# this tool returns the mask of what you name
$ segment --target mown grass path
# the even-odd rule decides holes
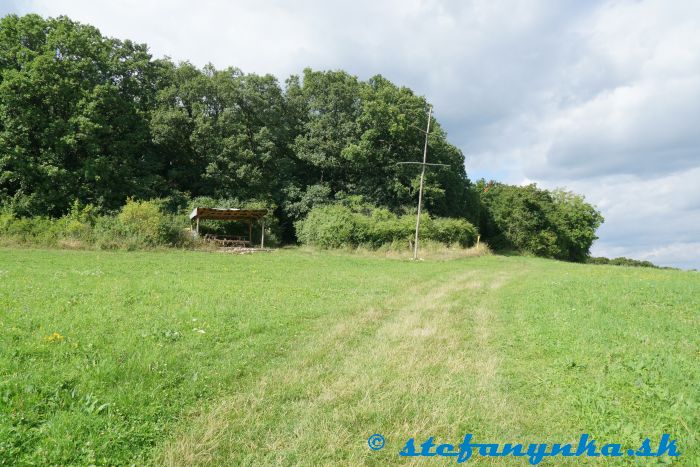
[[[166,445],[160,460],[168,464],[216,464],[228,459],[247,464],[362,464],[406,463],[397,454],[408,437],[458,443],[465,433],[472,433],[484,442],[576,442],[581,433],[589,433],[605,442],[620,442],[628,448],[667,432],[679,439],[684,455],[680,465],[694,465],[698,458],[698,398],[700,394],[700,342],[697,335],[700,298],[697,275],[618,268],[595,268],[519,258],[503,259],[489,258],[462,263],[450,273],[404,289],[403,294],[348,315],[342,323],[320,319],[311,338],[242,391],[227,398]],[[377,431],[387,438],[386,448],[376,453],[366,448],[366,438]],[[604,460],[613,463],[630,463],[630,458]],[[522,459],[504,459],[500,462],[520,464]]]
[[[395,460],[398,443],[412,432],[448,435],[458,428],[474,395],[495,409],[502,408],[505,399],[498,391],[495,381],[497,368],[488,368],[473,359],[474,354],[484,355],[487,365],[495,363],[495,353],[490,344],[482,289],[494,281],[486,275],[470,271],[434,279],[406,288],[403,294],[348,315],[344,321],[321,320],[315,329],[314,336],[261,376],[248,388],[221,403],[195,423],[194,429],[177,438],[166,448],[164,460],[169,464],[216,463],[221,459],[235,458],[244,463],[260,461],[275,463],[299,462],[312,464],[342,460],[352,464],[373,460],[380,462]],[[390,447],[381,453],[369,452],[365,439],[374,432],[387,433]],[[472,328],[468,335],[463,333],[465,324]]]
[[[642,439],[668,433],[676,438],[683,454],[678,465],[698,464],[700,421],[700,279],[696,273],[576,265],[528,258],[491,257],[420,263],[294,251],[245,257],[199,253],[90,253],[0,250],[0,259],[18,259],[0,266],[8,280],[0,288],[3,333],[0,343],[20,359],[0,358],[5,419],[0,447],[31,460],[109,463],[132,461],[174,465],[367,464],[407,463],[397,453],[409,437],[457,444],[465,433],[474,433],[477,442],[575,442],[581,433],[634,448]],[[365,443],[372,433],[384,434],[387,446],[372,452]],[[47,342],[44,338],[59,329],[66,338],[61,342]],[[620,458],[605,463],[626,464],[630,459]],[[100,401],[93,409],[86,394]],[[33,423],[25,428],[19,416]]]

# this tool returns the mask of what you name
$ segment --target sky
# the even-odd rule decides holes
[[[399,85],[407,86],[433,103],[436,116],[452,141],[465,153],[467,171],[472,181],[482,177],[515,184],[534,183],[546,188],[565,188],[582,194],[602,211],[605,219],[591,253],[596,256],[626,256],[668,266],[700,269],[700,4],[697,0],[619,1],[541,0],[365,0],[343,1],[313,0],[282,1],[148,0],[1,0],[0,14],[36,12],[44,16],[64,15],[98,27],[103,34],[147,43],[154,57],[168,56],[177,61],[187,60],[199,66],[212,63],[219,68],[234,66],[246,72],[275,74],[282,83],[291,74],[300,74],[305,67],[346,70],[364,80],[379,73]]]

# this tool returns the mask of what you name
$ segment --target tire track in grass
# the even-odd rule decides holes
[[[158,460],[168,465],[217,464],[222,462],[303,464],[389,462],[402,461],[397,455],[401,442],[414,435],[458,442],[465,426],[483,424],[494,425],[493,432],[502,432],[506,427],[496,426],[503,417],[494,412],[512,412],[506,397],[499,390],[497,378],[500,361],[491,344],[492,315],[485,301],[499,287],[492,284],[506,280],[501,276],[493,278],[470,271],[447,279],[433,280],[386,302],[357,313],[338,323],[321,322],[318,331],[277,366],[269,370],[243,392],[237,393],[194,422],[190,430],[179,435],[166,446]],[[388,447],[378,453],[367,450],[366,437],[376,431],[385,433]]]
[[[207,463],[213,459],[213,455],[221,445],[231,441],[230,432],[238,433],[248,422],[256,424],[258,411],[270,399],[279,402],[279,398],[290,397],[289,389],[299,382],[300,378],[318,376],[326,371],[324,362],[328,360],[330,355],[346,352],[359,342],[364,334],[371,333],[386,316],[396,311],[401,303],[411,299],[411,295],[395,298],[377,306],[370,306],[352,315],[343,316],[344,320],[337,322],[329,322],[335,315],[319,322],[317,331],[285,358],[279,366],[270,370],[255,383],[244,387],[234,397],[222,401],[205,414],[195,419],[186,432],[182,433],[166,445],[158,459],[159,463],[170,465],[180,465],[198,463]],[[257,448],[257,443],[250,437],[242,441],[242,450]],[[289,371],[290,367],[296,368],[294,372]],[[319,335],[318,339],[308,340]],[[423,287],[430,287],[429,283]]]

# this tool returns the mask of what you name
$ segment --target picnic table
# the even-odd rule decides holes
[[[222,247],[250,247],[251,243],[248,237],[242,236],[219,235],[211,234],[207,234],[202,238],[206,241],[214,243]]]

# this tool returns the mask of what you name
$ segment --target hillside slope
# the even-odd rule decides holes
[[[466,432],[485,442],[575,442],[582,432],[629,448],[667,432],[678,441],[684,466],[700,459],[700,274],[687,272],[581,265],[530,258],[497,256],[444,261],[413,262],[293,250],[244,256],[178,251],[137,253],[1,249],[0,262],[0,464],[16,462],[97,464],[153,461],[177,464],[206,463],[391,463],[403,461],[396,455],[408,438],[458,443]],[[384,434],[387,447],[377,452],[368,449],[367,438],[374,433]]]

